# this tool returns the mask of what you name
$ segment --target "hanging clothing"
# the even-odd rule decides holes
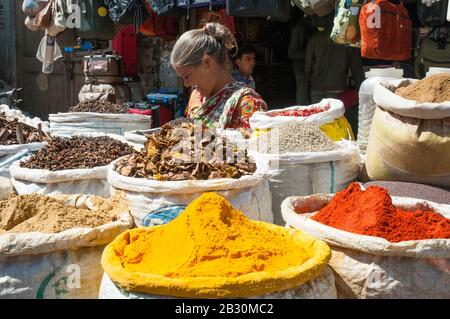
[[[193,91],[189,102],[187,115],[190,119],[199,121],[208,127],[219,127],[224,129],[231,128],[235,129],[239,128],[250,129],[249,118],[257,111],[267,111],[267,105],[258,93],[251,88],[243,85],[236,81],[228,84],[212,97],[208,99],[202,97],[197,90]]]

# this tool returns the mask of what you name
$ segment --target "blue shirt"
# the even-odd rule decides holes
[[[251,87],[252,89],[256,89],[256,84],[254,79],[250,74],[250,77],[248,77],[241,73],[238,69],[234,68],[232,74],[233,77],[235,81],[242,83],[247,86]]]

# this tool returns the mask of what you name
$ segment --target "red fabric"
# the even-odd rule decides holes
[[[359,21],[361,32],[361,53],[363,58],[368,58],[397,61],[403,61],[411,58],[412,40],[412,23],[407,10],[402,3],[398,4],[394,4],[386,0],[376,0],[362,6],[360,14]],[[376,21],[380,22],[379,28],[377,28]]]
[[[339,100],[340,100],[344,103],[345,109],[348,109],[356,106],[359,104],[359,100],[358,91],[352,89],[348,89],[340,94],[339,96]]]
[[[346,231],[358,234],[384,238],[391,242],[397,242],[413,240],[420,240],[441,238],[445,239],[450,237],[450,220],[437,212],[416,210],[418,211],[405,211],[395,207],[386,189],[375,186],[369,186],[364,192],[360,187],[358,183],[353,183],[345,190],[338,192],[329,204],[318,212],[312,219],[329,226]]]
[[[139,30],[144,35],[156,37],[160,37],[166,40],[175,40],[178,33],[178,27],[177,18],[170,16],[159,16],[152,11],[147,2],[146,3],[147,10],[149,17],[141,26]]]
[[[114,38],[112,42],[112,46],[113,50],[117,52],[122,58],[122,76],[138,76],[137,53],[137,40],[136,35],[134,30],[134,26],[130,25],[122,28]]]
[[[145,115],[150,116],[152,113],[152,111],[148,109],[147,110],[133,109],[128,109],[128,113],[130,114],[134,114]]]
[[[171,121],[173,119],[173,115],[172,108],[170,105],[159,105],[158,111],[159,113],[159,125],[162,126],[167,123]]]

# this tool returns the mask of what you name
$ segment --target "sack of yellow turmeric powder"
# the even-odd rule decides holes
[[[135,229],[124,232],[105,248],[102,258],[102,265],[106,273],[100,291],[100,298],[124,298],[139,297],[152,298],[173,297],[196,298],[212,298],[255,297],[260,296],[286,298],[336,298],[333,275],[327,267],[327,263],[331,256],[329,247],[323,242],[315,239],[299,231],[293,231],[271,224],[249,220],[245,215],[237,210],[223,197],[215,193],[205,193],[191,203],[179,217],[166,225]]]

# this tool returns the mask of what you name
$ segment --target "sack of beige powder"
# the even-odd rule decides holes
[[[382,82],[375,87],[374,94],[374,100],[378,106],[375,112],[370,133],[366,157],[366,171],[363,175],[363,179],[386,181],[393,181],[410,182],[443,186],[450,186],[450,75],[442,74],[436,74],[420,81],[408,79]]]
[[[100,261],[103,248],[123,231],[133,226],[133,222],[127,206],[117,198],[104,199],[99,197],[83,195],[59,195],[52,197],[35,194],[29,195],[11,195],[8,200],[0,201],[0,298],[24,299],[36,299],[97,298],[103,272]]]

